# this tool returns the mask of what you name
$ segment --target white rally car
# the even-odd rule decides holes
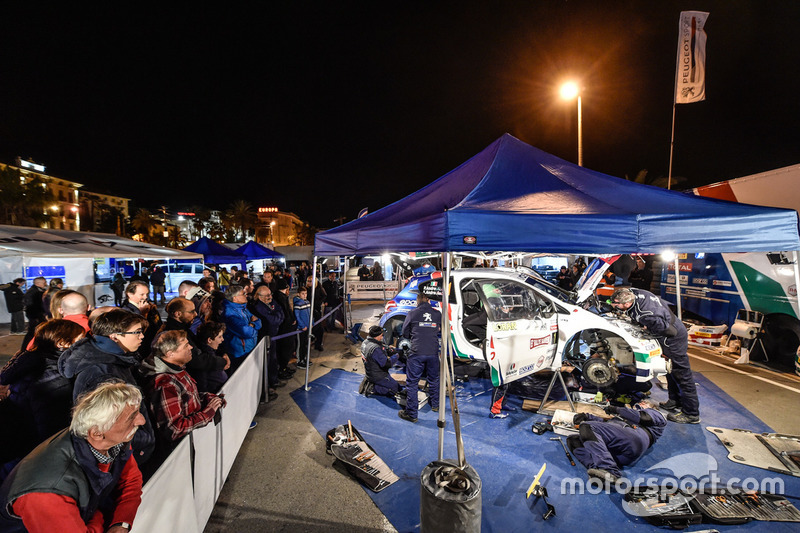
[[[494,386],[510,382],[543,370],[558,370],[564,363],[579,368],[588,382],[601,388],[614,384],[621,371],[636,376],[638,381],[648,381],[656,374],[667,372],[667,364],[657,340],[639,326],[613,313],[593,296],[596,283],[610,265],[597,259],[586,270],[575,291],[566,291],[546,281],[530,268],[453,269],[449,297],[450,337],[456,358],[487,362]],[[420,290],[433,299],[441,299],[442,278],[420,284]]]

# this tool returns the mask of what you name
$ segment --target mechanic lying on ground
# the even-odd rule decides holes
[[[579,435],[567,437],[567,444],[576,458],[585,466],[590,477],[613,484],[621,475],[621,467],[635,462],[660,438],[667,423],[663,415],[647,401],[642,401],[631,408],[608,406],[604,409],[608,414],[615,415],[611,419],[605,419],[586,413],[577,413],[572,421],[579,427]]]

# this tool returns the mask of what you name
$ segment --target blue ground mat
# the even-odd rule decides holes
[[[658,529],[643,520],[626,512],[621,494],[600,492],[587,485],[586,469],[579,463],[570,465],[560,444],[549,440],[553,433],[538,435],[531,432],[532,423],[547,418],[521,409],[504,419],[488,418],[492,389],[489,380],[474,379],[456,385],[466,460],[477,470],[482,482],[482,532],[521,532],[541,529],[576,531],[591,528],[591,532]],[[296,389],[291,396],[323,437],[327,431],[349,420],[400,478],[398,482],[379,493],[366,492],[399,532],[419,532],[420,474],[424,467],[438,457],[437,415],[427,405],[421,409],[417,425],[402,420],[396,415],[399,407],[393,399],[373,396],[367,399],[356,392],[363,375],[340,370],[335,370],[310,383],[310,390]],[[654,478],[676,482],[681,479],[703,479],[702,473],[713,473],[724,483],[734,478],[762,485],[766,478],[783,483],[783,493],[800,497],[800,479],[728,461],[725,446],[704,427],[740,428],[758,432],[771,432],[770,428],[703,376],[695,374],[701,406],[702,423],[698,425],[669,424],[662,438],[635,464],[624,469],[627,480],[643,482]],[[753,522],[735,526],[700,524],[690,527],[687,531],[707,529],[794,532],[800,529],[797,523]],[[543,521],[544,503],[524,494],[544,462],[548,465],[542,481],[558,516]],[[455,435],[448,405],[444,445],[444,458],[456,458]],[[654,387],[653,400],[665,401],[666,393]],[[521,399],[511,396],[507,404],[521,408]]]

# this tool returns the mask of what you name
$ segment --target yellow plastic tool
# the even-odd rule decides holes
[[[530,497],[535,488],[539,483],[539,481],[544,472],[546,468],[546,463],[544,463],[533,481],[526,493],[526,499]]]

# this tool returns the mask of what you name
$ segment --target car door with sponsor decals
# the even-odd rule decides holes
[[[479,295],[487,315],[485,351],[486,359],[490,367],[492,381],[495,386],[512,381],[549,367],[556,353],[558,334],[558,318],[546,301],[530,287],[517,281],[501,279],[475,280]]]

